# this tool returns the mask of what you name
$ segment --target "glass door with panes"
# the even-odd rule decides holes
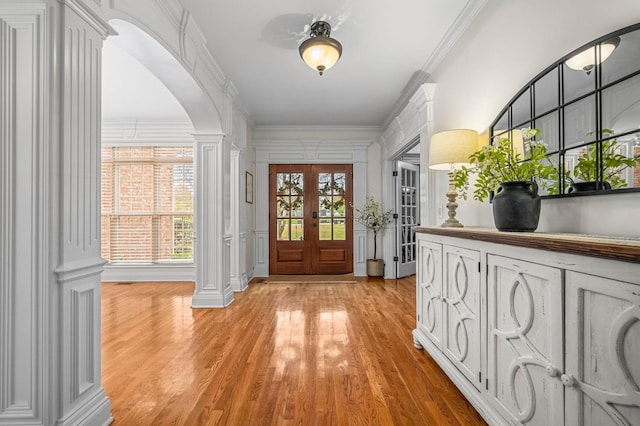
[[[339,165],[271,164],[269,173],[270,237],[270,274],[344,274],[353,272],[352,216],[350,206],[352,198],[352,165],[337,164]]]
[[[419,224],[419,167],[409,163],[398,161],[397,166],[398,175],[397,184],[397,210],[398,214],[397,231],[398,253],[397,278],[415,274],[416,270],[416,242],[415,233],[413,227]]]

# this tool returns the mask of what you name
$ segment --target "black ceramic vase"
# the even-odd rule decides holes
[[[610,183],[606,181],[588,181],[586,182],[575,182],[571,184],[567,191],[568,193],[585,192],[600,190],[608,190],[612,189]]]
[[[536,183],[532,181],[513,181],[502,183],[493,199],[493,208],[494,222],[497,229],[501,231],[516,232],[532,232],[537,228],[539,220],[541,205],[541,200],[538,194],[538,188]]]

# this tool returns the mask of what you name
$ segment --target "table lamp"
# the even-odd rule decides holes
[[[456,202],[457,194],[453,178],[454,172],[456,168],[469,163],[469,156],[478,149],[478,134],[475,130],[457,129],[442,132],[432,135],[431,140],[429,154],[429,168],[436,170],[448,170],[449,186],[447,196],[448,219],[440,226],[445,227],[464,227],[456,218],[456,209],[458,205]]]

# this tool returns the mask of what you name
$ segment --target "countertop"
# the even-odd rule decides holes
[[[423,227],[419,226],[414,228],[417,233],[438,235],[524,247],[572,254],[583,255],[629,262],[640,263],[640,238],[611,237],[581,234],[562,233],[526,232],[502,232],[492,228],[465,227],[461,228],[433,227]]]

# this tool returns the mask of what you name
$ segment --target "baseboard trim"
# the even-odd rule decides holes
[[[56,422],[56,426],[75,426],[98,425],[105,426],[111,424],[114,420],[111,414],[110,407],[110,402],[102,387],[96,390],[94,395],[90,397],[82,404],[78,406],[71,412],[67,414]]]

